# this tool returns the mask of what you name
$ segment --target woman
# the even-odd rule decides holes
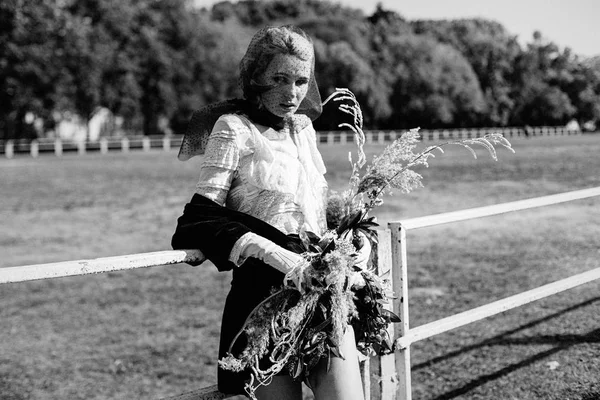
[[[241,351],[245,344],[243,338],[234,340],[251,311],[276,288],[281,287],[285,276],[306,266],[298,236],[301,231],[309,231],[321,236],[326,228],[325,213],[327,186],[324,177],[325,167],[317,147],[315,131],[311,122],[321,114],[321,100],[314,76],[314,51],[311,39],[300,28],[289,26],[264,28],[255,34],[240,64],[240,83],[245,98],[216,104],[195,113],[181,148],[179,158],[185,160],[197,154],[205,153],[195,194],[179,220],[172,244],[175,249],[198,248],[221,270],[233,270],[232,286],[224,308],[220,340],[219,359],[225,356],[233,341],[233,352]],[[348,326],[341,347],[344,358],[332,356],[329,360],[323,359],[311,372],[307,384],[313,391],[317,400],[364,399],[352,327]],[[256,391],[257,399],[302,399],[301,383],[282,373]],[[244,383],[249,377],[249,372],[236,373],[218,368],[218,388],[223,393],[244,394]],[[296,281],[297,289],[302,290],[301,283]]]

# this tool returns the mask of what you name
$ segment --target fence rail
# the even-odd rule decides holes
[[[577,200],[600,196],[600,187],[596,187],[553,195],[441,214],[388,223],[389,229],[379,231],[380,240],[377,249],[377,263],[378,273],[391,279],[397,298],[393,304],[393,309],[403,321],[390,329],[390,334],[395,338],[396,354],[368,359],[361,363],[361,371],[366,398],[374,398],[384,400],[411,400],[410,345],[416,342],[569,289],[600,279],[600,268],[595,269],[524,292],[414,328],[409,328],[409,322],[407,270],[407,232],[411,230],[454,222],[497,215],[508,212],[520,211]],[[132,269],[204,260],[202,253],[196,250],[178,250],[136,254],[131,255],[4,268],[0,268],[0,284]],[[167,398],[162,400],[216,400],[232,397],[219,392],[214,385]]]
[[[509,310],[573,288],[600,278],[600,267],[592,270],[582,273],[524,292],[466,311],[410,329],[408,333],[398,338],[395,342],[397,348],[402,349],[409,347],[413,343],[440,334]]]
[[[167,151],[181,146],[182,136],[175,136],[152,136],[112,137],[102,137],[97,141],[90,142],[55,139],[15,140],[0,141],[0,154],[7,158],[11,158],[18,154],[28,154],[33,157],[37,157],[41,154],[52,153],[57,156],[61,156],[66,153],[74,153],[78,154],[139,151],[162,150]],[[442,140],[474,138],[483,136],[490,133],[500,133],[509,138],[519,137],[562,136],[578,135],[583,133],[579,130],[572,130],[565,127],[553,127],[544,126],[525,129],[521,127],[445,129],[420,131],[423,141],[438,141]],[[352,143],[355,135],[350,131],[320,131],[318,135],[319,144],[323,145]],[[406,131],[402,130],[366,130],[365,134],[367,143],[384,143],[392,141],[400,137]]]
[[[35,280],[92,274],[158,266],[189,262],[197,262],[205,259],[202,253],[197,250],[174,250],[109,257],[52,263],[0,268],[0,284],[7,283],[14,283]]]
[[[600,187],[596,187],[483,207],[463,210],[392,222],[388,224],[392,233],[393,261],[392,267],[394,291],[398,297],[394,302],[394,311],[398,313],[402,320],[396,340],[396,361],[398,381],[397,397],[389,397],[385,399],[411,400],[410,345],[416,342],[483,319],[595,280],[600,279],[600,267],[595,269],[524,292],[414,328],[409,328],[408,291],[407,274],[408,270],[407,251],[407,236],[409,231],[416,229],[479,218],[494,216],[505,213],[520,211],[559,204],[566,202],[600,196]]]

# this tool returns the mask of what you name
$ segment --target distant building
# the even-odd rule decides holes
[[[106,108],[100,107],[95,110],[87,124],[83,117],[68,111],[60,113],[56,111],[53,116],[55,121],[55,128],[52,132],[48,132],[48,136],[73,141],[85,141],[96,142],[102,137],[114,136],[119,137],[124,135],[121,129],[123,122],[123,117],[116,116]]]
[[[577,120],[574,119],[570,121],[565,126],[567,130],[572,131],[580,132],[581,130],[581,128]]]

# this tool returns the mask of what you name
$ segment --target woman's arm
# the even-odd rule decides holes
[[[230,254],[236,242],[248,232],[252,232],[266,239],[283,248],[299,254],[304,249],[282,232],[271,225],[247,214],[228,209],[201,195],[195,194],[189,203],[185,206],[183,214],[178,218],[176,230],[172,238],[172,248],[177,249],[200,249],[209,260],[213,262],[218,269],[222,271],[234,269],[236,265],[230,261]]]

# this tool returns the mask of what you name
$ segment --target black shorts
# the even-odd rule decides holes
[[[223,358],[228,351],[234,338],[243,327],[245,321],[253,309],[282,285],[284,274],[269,266],[253,258],[249,258],[243,265],[233,271],[232,286],[225,303],[222,320],[219,349],[219,359]],[[250,377],[250,371],[235,372],[218,368],[218,391],[229,394],[246,394],[244,386]],[[247,341],[243,333],[237,339],[232,348],[232,354],[237,355],[246,347]],[[288,374],[284,369],[280,374]],[[264,365],[268,363],[264,361],[260,363]]]

